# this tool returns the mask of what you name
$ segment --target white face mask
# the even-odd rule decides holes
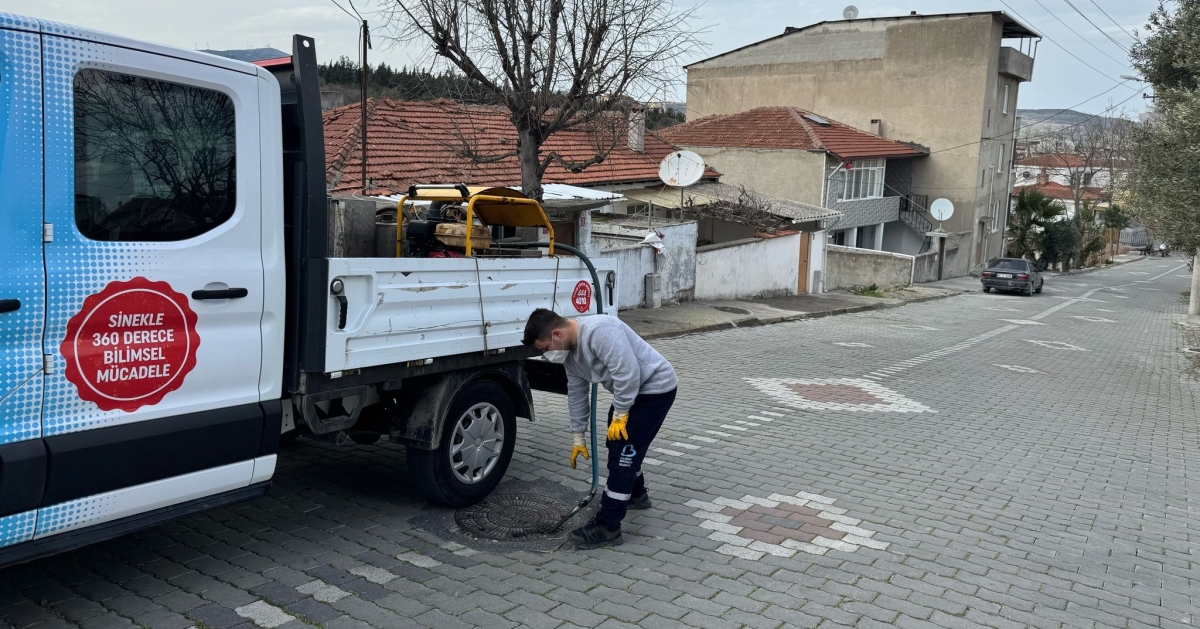
[[[558,364],[564,364],[570,352],[566,350],[548,350],[542,354],[544,359],[550,362]]]
[[[569,351],[564,349],[556,349],[558,350],[551,349],[542,353],[543,358],[550,362],[558,364],[563,364],[568,357]]]

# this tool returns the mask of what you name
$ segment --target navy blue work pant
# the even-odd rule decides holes
[[[676,397],[676,389],[665,393],[638,395],[630,410],[627,424],[628,440],[608,441],[608,477],[598,516],[600,523],[610,529],[618,528],[626,514],[629,499],[646,495],[645,481],[642,472],[642,462],[651,443],[659,431]],[[614,409],[610,407],[607,421],[612,422]]]

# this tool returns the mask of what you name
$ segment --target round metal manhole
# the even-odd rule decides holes
[[[492,495],[478,504],[458,509],[455,514],[455,522],[468,533],[491,540],[503,540],[550,534],[569,509],[555,499],[536,494],[520,493]]]

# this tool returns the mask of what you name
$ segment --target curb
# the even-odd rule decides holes
[[[912,304],[938,300],[958,296],[972,292],[967,290],[956,292],[915,298],[897,303],[882,303],[843,307],[824,311],[799,313],[774,317],[752,317],[723,323],[700,326],[693,328],[640,335],[644,340],[664,339],[738,328],[756,327],[760,326],[863,312],[896,308]]]

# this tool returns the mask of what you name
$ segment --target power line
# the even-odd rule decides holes
[[[1080,126],[1092,120],[1105,114],[1109,113],[1140,94],[1144,93],[1144,89],[1131,95],[1122,101],[1100,113],[1092,115],[1077,123],[1038,135],[1027,137],[1026,140],[1037,139],[1060,133],[1065,130]],[[929,155],[954,150],[961,148],[981,144],[985,141],[992,140],[1003,139],[1010,135],[1006,133],[1002,135],[982,138],[981,140],[930,152]],[[1024,125],[1012,132],[1015,139],[1015,132],[1038,123],[1032,123],[1029,125]]]
[[[1047,35],[1043,34],[1042,37],[1059,48],[1078,61],[1106,78],[1116,83],[1120,83],[1108,74],[1098,69],[1079,57]],[[1004,0],[999,1],[1020,19],[1026,22],[1031,23],[1014,9]]]
[[[1093,43],[1084,37],[1069,25],[1039,0],[1034,1],[1055,19],[1082,41],[1111,60],[1125,67],[1125,62],[1117,59],[1105,52]]]
[[[1105,31],[1099,27],[1085,14],[1077,8],[1071,0],[1064,0],[1072,9],[1082,17],[1099,32],[1122,51],[1128,54],[1129,50]]]
[[[330,0],[334,5],[345,13],[353,19],[360,20],[360,18],[356,18],[354,14],[351,13],[336,0]]]
[[[1077,104],[1057,112],[1046,118],[1028,124],[1014,130],[1014,132],[1032,126],[1048,121],[1062,114],[1072,110],[1076,107],[1081,106],[1122,86],[1126,85],[1129,81],[1127,80],[1117,84],[1110,88]]]
[[[1094,6],[1112,22],[1114,26],[1121,30],[1122,33],[1128,35],[1135,40],[1137,39],[1135,35],[1125,30],[1125,27],[1122,26],[1094,0],[1089,0],[1093,6]]]

